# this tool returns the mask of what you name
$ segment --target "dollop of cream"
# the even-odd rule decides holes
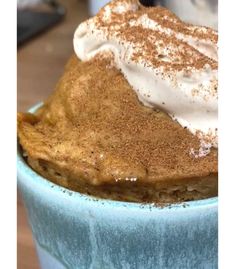
[[[149,9],[142,7],[137,0],[116,0],[107,5],[94,17],[80,24],[74,33],[74,50],[80,60],[86,61],[101,53],[112,52],[115,65],[123,74],[136,93],[140,101],[146,106],[163,110],[173,119],[203,140],[215,147],[217,146],[218,110],[218,99],[217,88],[218,84],[217,73],[217,32],[209,28],[190,25],[182,22],[171,12],[163,8],[158,7]]]

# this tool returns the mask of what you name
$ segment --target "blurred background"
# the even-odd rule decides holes
[[[53,90],[57,82],[63,71],[64,65],[73,52],[73,43],[72,45],[73,34],[78,24],[90,16],[96,14],[100,7],[110,1],[107,0],[17,0],[17,43],[18,47],[17,68],[17,81],[18,95],[17,99],[18,111],[25,111],[36,103],[46,99]],[[142,4],[151,6],[156,5],[162,5],[169,8],[178,15],[181,19],[194,24],[209,26],[217,30],[218,25],[217,13],[218,5],[218,0],[142,0]],[[18,204],[17,225],[18,229],[17,238],[17,269],[39,269],[38,261],[34,247],[30,230],[26,218],[26,214],[19,194],[18,197]]]

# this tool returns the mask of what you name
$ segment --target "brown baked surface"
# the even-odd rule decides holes
[[[206,157],[196,158],[189,154],[191,149],[198,150],[200,146],[199,139],[182,127],[163,112],[153,110],[142,105],[139,101],[135,93],[123,76],[109,61],[101,57],[97,57],[88,62],[81,62],[73,55],[66,67],[65,72],[56,87],[55,91],[35,115],[27,113],[18,113],[18,136],[30,166],[40,174],[54,182],[67,188],[101,197],[119,200],[130,201],[172,202],[199,199],[217,195],[217,150],[213,149]]]

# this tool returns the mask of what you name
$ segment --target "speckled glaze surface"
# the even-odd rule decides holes
[[[218,228],[217,219],[217,198],[213,198],[160,208],[150,205],[146,205],[97,199],[71,191],[56,185],[38,175],[27,165],[19,153],[17,162],[18,170],[18,185],[23,197],[29,220],[35,240],[42,269],[166,269],[217,269],[217,232]]]

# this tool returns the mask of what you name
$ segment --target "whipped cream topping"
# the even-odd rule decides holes
[[[217,146],[218,109],[217,76],[217,32],[208,28],[184,23],[172,13],[163,7],[145,8],[136,0],[116,0],[107,5],[94,17],[80,24],[74,33],[74,48],[77,55],[82,61],[86,61],[101,53],[111,52],[115,65],[123,74],[136,93],[140,101],[146,106],[162,110],[184,127],[188,129],[202,140],[215,147]]]

